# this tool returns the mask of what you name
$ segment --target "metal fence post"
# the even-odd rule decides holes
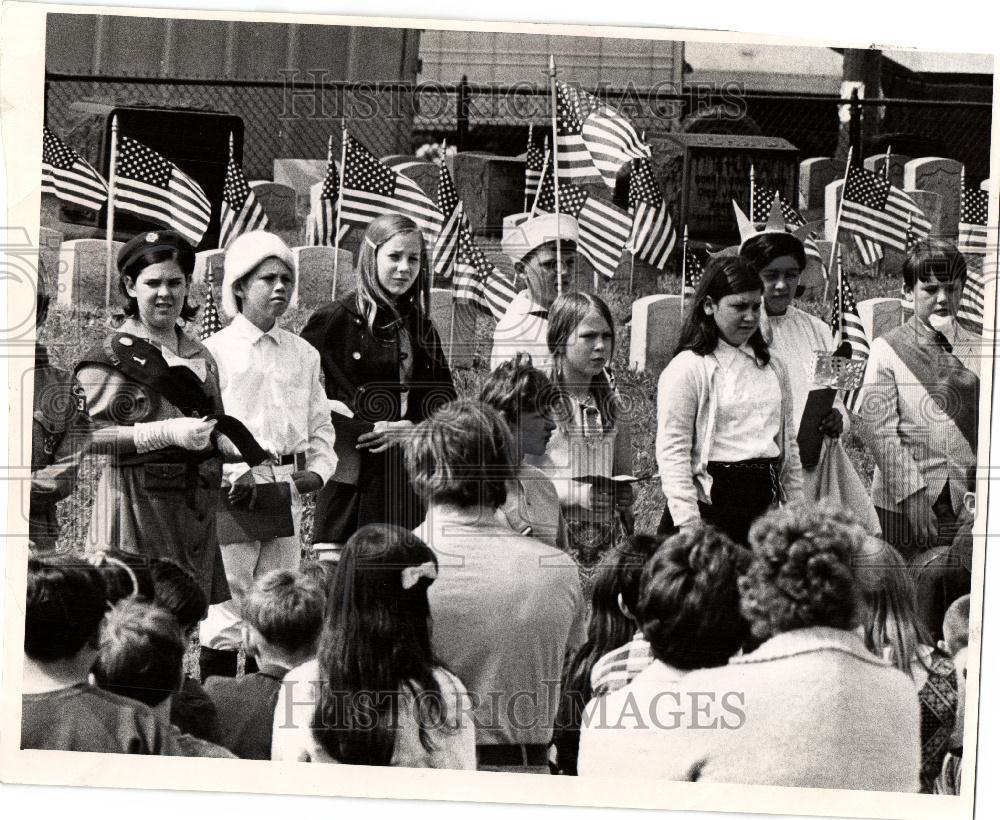
[[[461,152],[468,149],[469,117],[471,95],[467,75],[463,75],[459,85],[457,101],[457,117],[456,128],[457,134],[456,145],[457,151]]]
[[[860,101],[858,89],[854,88],[851,93],[851,99],[849,109],[850,113],[849,134],[849,142],[851,149],[852,164],[860,167],[862,163],[862,132],[863,108]]]

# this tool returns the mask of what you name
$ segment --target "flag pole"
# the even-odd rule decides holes
[[[843,289],[842,254],[839,248],[837,250],[837,264],[838,292],[837,296],[838,302],[838,325],[839,339],[838,346],[844,342],[844,333],[843,329],[844,323],[843,294]]]
[[[530,154],[533,137],[533,123],[529,122],[528,141],[528,149],[527,154]],[[527,188],[525,186],[523,211],[528,212],[528,204],[529,194]],[[543,174],[544,172],[544,165],[543,167]]]
[[[751,223],[754,223],[754,209],[755,187],[755,169],[753,163],[751,163],[749,173],[750,187],[749,214]]]
[[[681,312],[683,317],[685,306],[686,276],[686,269],[688,245],[688,228],[685,223],[683,236],[681,282]]]
[[[450,319],[448,343],[446,353],[446,357],[449,362],[453,359],[454,347],[455,324],[457,309],[457,300],[454,285],[456,272],[452,271],[452,293],[450,311]],[[443,139],[441,145],[441,154],[438,162],[440,175],[446,172],[445,160],[447,144],[446,139]],[[456,259],[460,248],[456,247]],[[460,246],[460,237],[458,243]]]
[[[548,135],[545,136],[545,147],[543,161],[543,169],[536,187],[530,217],[532,218],[536,215],[538,207],[538,199],[543,182],[545,173],[550,159],[550,151],[548,143]]]
[[[117,114],[112,118],[109,172],[109,182],[106,230],[106,272],[105,295],[105,306],[110,307],[111,285],[114,270],[113,249],[115,186],[117,163],[118,137],[118,123]]]
[[[835,258],[838,248],[838,241],[844,197],[846,190],[846,184],[850,171],[852,159],[853,146],[848,149],[845,171],[844,182],[844,186],[841,192],[840,202],[838,206],[834,232],[832,239],[832,244],[828,266],[828,270],[832,270]],[[824,288],[823,305],[827,303],[830,277],[828,274]]]
[[[342,130],[342,159],[339,174],[337,209],[335,224],[334,247],[335,254],[334,263],[334,273],[331,299],[335,301],[339,268],[339,244],[342,216],[342,206],[344,186],[344,175],[346,163],[347,130],[345,125]],[[332,154],[333,150],[333,138],[331,133],[328,140],[328,174],[329,172],[329,164],[333,162]]]
[[[557,279],[557,294],[561,296],[562,290],[561,239],[560,234],[560,187],[558,175],[557,104],[556,68],[553,55],[550,54],[549,72],[551,96],[551,122],[553,173],[554,207],[556,218],[556,262],[558,274]]]

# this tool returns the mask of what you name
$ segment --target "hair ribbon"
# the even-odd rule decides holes
[[[432,581],[436,579],[437,575],[437,569],[434,561],[429,561],[417,566],[410,566],[403,569],[401,574],[402,588],[406,590],[413,588],[421,578],[426,578]]]

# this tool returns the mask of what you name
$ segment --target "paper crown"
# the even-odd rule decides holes
[[[558,238],[563,241],[577,242],[579,230],[577,220],[566,214],[544,214],[533,218],[524,214],[517,214],[505,219],[501,247],[504,253],[515,262],[523,261],[530,253],[543,244],[554,241]]]
[[[809,236],[812,226],[807,224],[789,230],[782,213],[780,195],[776,191],[767,220],[762,229],[758,230],[757,225],[748,218],[734,200],[733,204],[740,237],[739,253],[743,248],[747,241],[757,236],[774,233],[783,234],[790,234],[800,242],[804,242]]]

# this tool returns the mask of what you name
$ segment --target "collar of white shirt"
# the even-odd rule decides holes
[[[277,322],[266,332],[261,330],[246,318],[242,313],[238,313],[233,320],[232,325],[234,331],[247,340],[254,344],[264,337],[268,337],[275,343],[280,345],[280,340],[279,325]]]
[[[720,365],[724,370],[728,370],[741,352],[743,354],[756,364],[757,359],[753,349],[748,342],[737,347],[732,345],[720,338],[714,352],[716,358]]]

